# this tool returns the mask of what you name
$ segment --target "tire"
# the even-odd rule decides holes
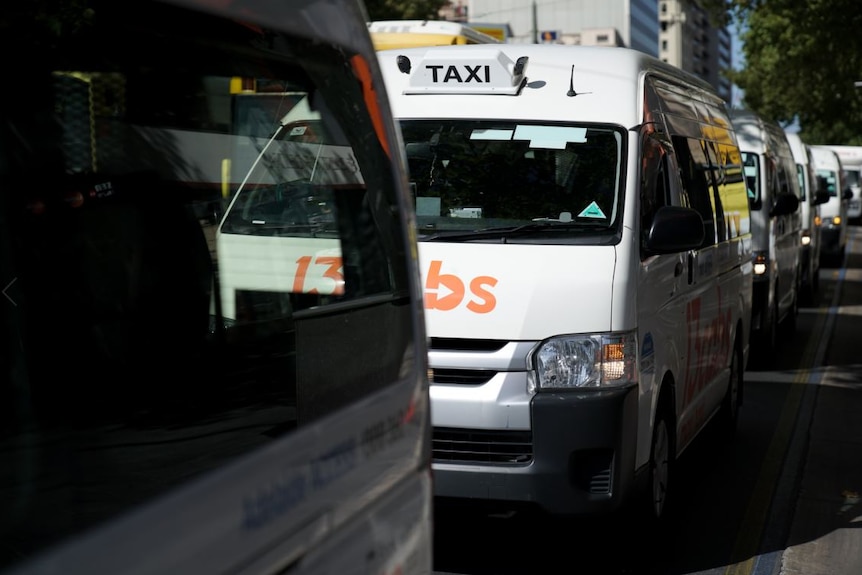
[[[671,488],[673,488],[674,456],[673,424],[666,402],[661,402],[654,422],[651,445],[648,486],[646,496],[647,518],[649,522],[658,525],[664,525],[672,509],[673,500]]]
[[[731,359],[728,388],[721,407],[718,420],[721,427],[720,431],[723,438],[731,442],[735,436],[739,419],[739,410],[742,404],[744,377],[742,350],[737,339],[735,341],[731,353]]]
[[[795,332],[797,327],[797,318],[799,311],[799,291],[798,288],[795,294],[792,305],[782,323],[780,332],[782,340],[787,340],[791,338]]]
[[[820,267],[819,265],[814,271],[812,279],[812,297],[811,304],[812,306],[816,305],[820,289],[820,284],[819,280],[820,272]]]
[[[814,286],[809,282],[804,285],[800,294],[800,299],[802,304],[809,307],[814,305],[815,299]]]
[[[752,361],[754,366],[764,369],[768,369],[773,366],[777,352],[778,327],[778,307],[777,302],[773,297],[773,302],[768,320],[767,327],[761,330],[757,335],[755,355]]]
[[[804,286],[802,297],[802,304],[811,307],[816,306],[819,289],[819,269],[816,268],[811,270],[810,276]]]

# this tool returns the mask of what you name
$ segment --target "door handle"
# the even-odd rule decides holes
[[[692,252],[688,252],[687,256],[688,270],[688,283],[689,285],[693,284],[694,257],[694,255]]]

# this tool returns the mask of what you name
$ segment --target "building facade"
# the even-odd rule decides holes
[[[511,43],[543,43],[586,44],[590,40],[598,40],[601,45],[619,45],[633,48],[658,57],[658,16],[656,0],[468,0],[468,22],[508,22],[512,31]]]
[[[663,60],[698,76],[712,84],[724,99],[730,103],[732,86],[731,82],[721,74],[722,70],[732,68],[732,49],[730,33],[727,28],[716,28],[710,22],[708,12],[695,4],[678,0],[659,0],[658,22],[659,26],[659,44],[658,55]]]
[[[509,34],[505,41],[515,43],[555,43],[630,47],[654,56],[694,74],[709,82],[727,102],[731,102],[732,85],[720,72],[732,67],[732,50],[730,33],[727,28],[712,27],[707,11],[692,3],[679,0],[454,0],[440,14],[441,18],[465,21],[477,25],[506,25]]]

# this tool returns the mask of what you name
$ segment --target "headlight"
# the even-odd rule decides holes
[[[554,337],[542,343],[533,351],[528,359],[531,368],[528,374],[528,392],[533,393],[541,390],[554,389],[571,389],[613,387],[637,382],[636,367],[637,348],[634,332],[624,334],[578,335]]]
[[[803,232],[801,238],[801,244],[802,246],[806,246],[810,245],[811,241],[810,232],[807,230],[803,230]]]
[[[753,268],[755,276],[761,275],[765,274],[768,268],[768,259],[767,254],[758,252],[753,255]]]

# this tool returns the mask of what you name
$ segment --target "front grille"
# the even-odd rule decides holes
[[[527,465],[533,460],[532,435],[531,431],[493,430],[481,430],[446,428],[434,427],[432,448],[434,461],[439,462],[477,463],[508,465]]]
[[[456,338],[446,338],[432,337],[429,342],[428,349],[432,351],[436,350],[447,351],[451,351],[455,350],[460,351],[495,352],[504,348],[508,342],[504,340],[466,339]]]
[[[493,370],[434,368],[429,371],[429,379],[431,384],[447,384],[470,385],[481,385],[488,382],[495,376],[497,372]]]

